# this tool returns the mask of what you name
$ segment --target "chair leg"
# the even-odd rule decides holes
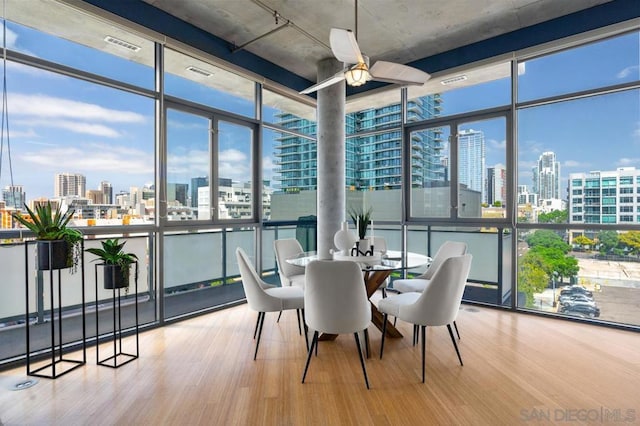
[[[384,286],[382,289],[382,298],[386,298],[387,296],[386,288]]]
[[[302,330],[300,318],[300,310],[298,309],[296,311],[298,325],[299,331],[300,336],[302,334]]]
[[[305,341],[307,352],[309,349],[308,332],[308,328],[306,323],[305,320],[305,314],[304,309],[301,310],[302,316],[303,327],[304,333]]]
[[[460,336],[457,325],[456,321],[454,319],[453,324],[459,341],[461,339]]]
[[[277,323],[279,323],[282,313],[282,311],[280,311],[277,319]]]
[[[425,383],[425,368],[426,348],[426,326],[422,326],[422,347],[421,345],[422,351],[422,383]]]
[[[369,389],[369,384],[364,359],[359,337],[357,332],[355,332],[354,335],[356,342],[358,352],[362,368],[364,376],[367,389]]]
[[[258,315],[254,332],[253,338],[255,341],[257,333],[261,317],[261,312],[258,312]]]
[[[312,340],[311,346],[309,349],[304,371],[303,373],[302,382],[304,384],[306,376],[314,348],[315,347],[317,347],[318,339],[318,331],[314,331],[314,334]]]
[[[382,359],[383,354],[384,344],[386,333],[386,329],[388,314],[384,314],[383,317],[383,327],[381,340],[380,353],[380,359]]]
[[[366,357],[369,358],[370,356],[369,347],[370,349],[369,336],[368,329],[365,329],[364,332],[364,339],[365,343]]]
[[[419,341],[419,326],[415,324],[413,326],[413,346],[415,346]]]
[[[258,350],[260,341],[261,334],[264,322],[265,314],[265,312],[260,312],[259,315],[259,324],[257,338],[255,351],[254,356],[254,360],[256,360]]]
[[[394,323],[393,324],[395,328],[397,321],[397,317],[394,317]]]
[[[459,350],[453,334],[453,332],[450,324],[447,324],[447,327],[452,341],[458,357],[461,366],[463,366],[463,364]]]

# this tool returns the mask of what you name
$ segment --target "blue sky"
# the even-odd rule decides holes
[[[152,100],[15,64],[8,64],[9,124],[14,183],[24,185],[28,199],[53,195],[53,175],[57,172],[81,173],[87,175],[87,189],[96,189],[101,180],[111,181],[116,192],[153,182],[154,105]],[[569,173],[613,169],[624,166],[640,167],[640,92],[636,90],[577,101],[520,110],[518,114],[518,146],[519,183],[530,185],[531,168],[543,151],[554,151],[562,165],[563,191]],[[638,32],[587,47],[529,61],[519,79],[520,101],[637,80],[640,70]],[[125,76],[128,81],[151,89],[153,73],[148,67],[119,60],[114,68],[114,57],[77,46],[68,50],[70,44],[12,24],[7,31],[7,45],[12,49],[94,72],[109,72],[114,79]],[[193,129],[174,129],[191,133],[189,145],[170,142],[170,173],[188,183],[187,176],[202,176],[207,164],[206,129],[196,123]],[[482,106],[509,103],[509,81],[503,80],[477,87],[443,93],[444,111],[469,110]],[[221,134],[220,176],[238,179],[248,176],[250,155],[234,142],[231,131]],[[486,125],[475,129],[484,131],[487,144],[486,166],[505,163],[505,131],[500,126]],[[0,179],[1,188],[10,184],[8,160],[5,140]],[[271,168],[270,148],[267,141],[264,164]]]

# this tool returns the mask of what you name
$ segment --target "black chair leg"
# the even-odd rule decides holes
[[[277,319],[277,323],[279,323],[282,313],[282,311],[280,311]]]
[[[304,333],[305,341],[307,352],[309,349],[308,332],[308,328],[306,323],[305,320],[305,314],[304,309],[301,310],[302,316],[303,327]]]
[[[461,339],[460,336],[457,325],[456,321],[454,319],[453,324],[459,341]]]
[[[447,327],[452,341],[458,357],[461,366],[463,366],[463,364],[459,350],[453,334],[453,332],[450,324],[447,324]]]
[[[260,312],[259,315],[259,324],[257,336],[256,346],[254,356],[254,360],[256,360],[258,350],[259,346],[262,329],[264,323],[265,313],[266,312]]]
[[[380,359],[382,359],[383,354],[384,344],[386,333],[386,329],[388,314],[384,314],[383,317],[383,325],[381,341],[380,352]]]
[[[425,368],[426,348],[426,326],[422,326],[422,342],[421,346],[422,350],[422,383],[425,383]]]
[[[364,376],[367,389],[369,389],[369,384],[364,359],[359,337],[357,332],[355,332],[354,335],[356,342],[358,352],[362,368]]]
[[[314,334],[312,340],[311,347],[309,348],[307,360],[305,366],[304,373],[303,371],[302,383],[304,384],[306,376],[310,362],[310,360],[314,351],[314,347],[317,347],[318,339],[318,331],[314,331]]]
[[[296,311],[298,325],[299,331],[300,336],[302,334],[302,330],[300,318],[300,310],[298,309]]]
[[[259,312],[258,311],[258,315],[254,331],[254,334],[253,337],[255,341],[256,337],[260,321],[261,317],[261,313]]]
[[[413,326],[413,346],[415,346],[419,341],[419,326],[415,324]]]
[[[385,287],[383,287],[382,290],[382,298],[386,298],[387,296],[387,292]]]

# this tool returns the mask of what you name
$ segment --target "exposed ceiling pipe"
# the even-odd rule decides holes
[[[259,0],[252,0],[252,2],[269,12],[269,14],[273,16],[275,20],[275,24],[278,25],[280,20],[284,21],[283,25],[267,32],[239,46],[235,46],[231,49],[233,53],[244,48],[249,45],[261,39],[277,32],[284,28],[291,27],[303,35],[315,42],[323,46],[331,52],[331,47],[300,27],[290,20],[285,18],[277,11],[271,8]]]

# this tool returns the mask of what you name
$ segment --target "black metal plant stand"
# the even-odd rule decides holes
[[[112,334],[113,348],[111,355],[101,360],[100,357],[100,344],[98,343],[96,347],[96,364],[113,368],[117,368],[139,358],[139,323],[138,300],[138,262],[133,262],[135,265],[134,279],[135,285],[134,297],[135,311],[135,353],[128,353],[123,351],[122,338],[121,298],[121,290],[114,285],[112,298],[113,324],[113,330]],[[96,314],[96,338],[100,337],[99,330],[98,287],[98,268],[107,266],[105,263],[95,265],[95,280],[96,302],[95,308]]]
[[[50,324],[51,342],[50,349],[51,355],[50,362],[42,366],[32,369],[32,359],[30,344],[29,292],[29,276],[32,272],[29,267],[29,246],[34,243],[25,241],[25,274],[26,308],[26,359],[27,375],[45,378],[55,379],[81,366],[86,364],[86,323],[85,300],[84,261],[84,248],[83,241],[80,242],[81,248],[80,268],[81,278],[82,351],[82,359],[71,359],[64,356],[62,320],[62,300],[61,269],[57,269],[57,290],[58,294],[57,313],[57,328],[56,324],[56,307],[54,299],[54,281],[55,271],[53,267],[53,254],[52,243],[48,244],[49,267],[48,271],[50,296]],[[44,371],[50,369],[49,373]]]

